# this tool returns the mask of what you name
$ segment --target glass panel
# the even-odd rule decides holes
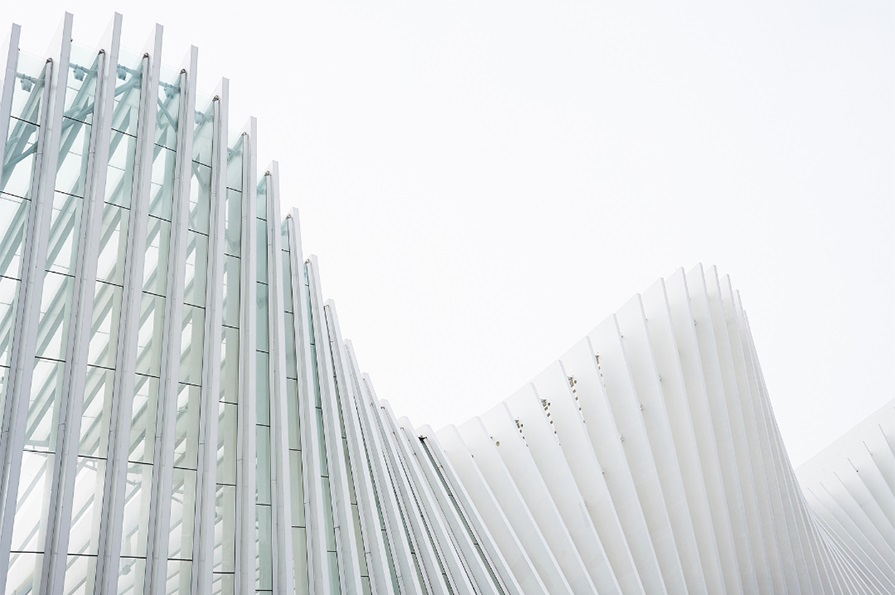
[[[97,268],[97,279],[122,286],[125,266],[125,259],[129,220],[129,210],[115,205],[103,204],[103,218],[101,230]]]
[[[257,244],[258,248],[257,253],[257,275],[256,280],[261,283],[268,283],[268,235],[267,222],[259,219],[256,222]]]
[[[72,43],[71,50],[69,68],[67,73],[65,97],[64,116],[85,123],[90,123],[94,112],[95,92],[99,62],[99,56],[95,50],[86,48]]]
[[[330,551],[327,555],[330,578],[331,583],[336,591],[339,589],[340,582],[339,575],[337,555],[335,551]]]
[[[41,109],[41,97],[45,76],[45,67],[48,60],[19,51],[16,67],[16,80],[13,84],[13,96],[11,112],[12,117],[20,118],[35,124],[39,124]]]
[[[192,164],[192,178],[190,192],[190,199],[189,228],[203,233],[208,234],[209,230],[209,216],[211,181],[211,169],[209,166],[200,164],[194,161]]]
[[[106,464],[105,460],[79,457],[77,462],[70,534],[68,549],[68,554],[97,554],[103,492]]]
[[[156,137],[156,144],[172,149],[176,149],[178,121],[180,106],[180,92],[181,74],[167,74],[163,72],[161,76],[162,81],[170,81],[160,83],[158,91],[158,101]]]
[[[222,330],[221,369],[220,400],[229,403],[236,403],[238,400],[239,388],[239,330],[225,327]]]
[[[10,372],[10,368],[5,366],[0,366],[0,422],[2,422],[3,413],[2,412],[5,401],[6,394],[6,390],[8,385]]]
[[[217,99],[211,100],[207,98],[196,98],[196,107],[205,111],[195,111],[195,124],[193,142],[193,152],[192,159],[197,162],[208,166],[212,165],[211,161],[212,157],[212,145],[214,125],[214,109]]]
[[[196,471],[174,468],[172,475],[171,509],[169,524],[170,529],[169,538],[168,555],[169,559],[192,559],[192,543],[195,507]],[[189,592],[188,588],[185,592]]]
[[[235,572],[235,546],[236,514],[236,486],[219,486],[216,489],[215,524],[214,551],[213,568],[214,572]]]
[[[228,150],[227,165],[227,187],[238,191],[242,191],[243,171],[243,148],[245,135],[241,134],[235,144],[234,147]]]
[[[42,554],[24,553],[12,553],[10,557],[6,588],[8,594],[19,594],[40,593],[42,575],[41,571],[42,559]]]
[[[214,573],[212,580],[212,595],[235,595],[235,580],[233,574],[222,574]]]
[[[62,134],[55,186],[56,190],[80,197],[84,196],[87,176],[86,175],[87,165],[90,148],[90,138],[92,127],[79,121],[63,117],[62,128]]]
[[[237,435],[237,404],[219,403],[218,412],[218,426],[217,469],[216,480],[218,484],[236,485]]]
[[[287,250],[283,250],[281,256],[283,271],[283,295],[284,311],[289,312],[294,312],[292,290],[292,282],[291,261],[290,254]],[[288,242],[284,245],[288,246]],[[284,224],[284,230],[286,227]]]
[[[332,496],[328,477],[321,477],[321,485],[323,494],[324,510],[324,526],[326,529],[327,547],[327,551],[335,552],[336,548],[332,509]]]
[[[256,321],[257,327],[256,326],[257,338],[256,349],[265,352],[269,352],[269,326],[270,322],[269,313],[268,286],[262,283],[258,283],[256,291],[257,315]]]
[[[24,448],[28,450],[36,450],[46,452],[54,452],[57,429],[58,404],[60,395],[65,363],[37,358],[35,360],[24,442]]]
[[[0,190],[22,197],[30,197],[33,165],[35,161],[36,145],[41,114],[42,95],[47,62],[19,51],[16,76],[16,80],[12,82],[13,94],[8,134],[4,159],[0,173]]]
[[[296,380],[292,379],[287,379],[286,384],[286,390],[288,435],[289,449],[301,450],[300,437],[300,418],[298,394],[298,384]]]
[[[31,183],[34,178],[35,155],[37,154],[37,148],[38,126],[15,118],[9,118],[9,134],[6,141],[6,152],[3,158],[3,169],[0,173],[0,191],[26,198],[31,198]]]
[[[291,503],[292,517],[291,522],[292,526],[299,526],[304,527],[306,523],[305,518],[302,472],[301,452],[296,450],[289,450],[290,476],[291,492],[292,498]]]
[[[270,506],[257,505],[256,508],[256,538],[258,547],[256,554],[256,590],[270,590],[273,588],[272,567],[272,539],[271,510]]]
[[[353,538],[357,544],[357,560],[360,570],[361,577],[368,577],[369,573],[364,552],[364,547],[362,534],[360,526],[360,521],[358,507],[356,503],[350,505],[350,509],[352,517],[354,530],[354,535],[350,537],[345,536],[350,539]],[[353,497],[352,501],[356,501]]]
[[[17,497],[16,512],[13,530],[11,550],[19,552],[25,551],[34,552],[42,551],[45,533],[46,512],[52,478],[54,455],[50,454],[25,451],[22,455],[22,464]]]
[[[256,392],[255,397],[256,401],[257,423],[270,426],[270,410],[269,403],[270,399],[269,388],[269,358],[267,354],[263,352],[256,352]]]
[[[309,593],[308,558],[307,553],[306,532],[305,528],[293,527],[292,532],[294,570],[295,574],[295,593],[298,595],[304,595]]]
[[[140,103],[142,72],[144,68],[148,63],[148,57],[128,56],[126,50],[122,50],[116,72],[117,77],[113,111],[112,126],[114,130],[127,133],[133,136],[137,135],[138,117]]]
[[[133,402],[133,416],[131,430],[131,442],[129,460],[149,463],[153,462],[154,441],[155,437],[159,387],[159,379],[140,375],[136,375],[135,382],[135,394]]]
[[[97,282],[95,290],[92,328],[88,353],[88,364],[114,369],[117,354],[118,338],[122,301],[123,288],[101,282]]]
[[[54,195],[47,255],[47,270],[70,275],[75,275],[79,245],[79,227],[83,203],[83,199],[56,192]]]
[[[119,568],[118,595],[135,595],[143,593],[144,589],[145,560],[141,558],[125,557],[120,558]]]
[[[180,364],[180,382],[200,386],[202,378],[202,366],[204,335],[204,309],[186,305],[183,308],[183,316],[180,346],[181,353]]]
[[[271,457],[270,428],[259,424],[256,428],[256,451],[257,455],[256,468],[256,502],[259,504],[271,504],[271,477],[270,473]]]
[[[145,251],[145,258],[143,282],[143,290],[161,296],[166,295],[167,278],[171,229],[171,222],[153,217],[149,217],[147,228],[147,243]]]
[[[43,357],[61,360],[65,359],[65,350],[70,320],[71,301],[73,289],[73,278],[52,272],[46,272],[44,279],[36,345],[36,355]]]
[[[2,170],[0,174],[0,191],[13,195],[26,198],[31,198],[33,174],[38,137],[39,126],[11,117],[9,124],[9,130]]]
[[[108,453],[108,438],[110,414],[114,390],[114,371],[103,368],[88,366],[80,431],[80,439],[79,454],[87,456],[106,457]]]
[[[167,574],[166,589],[166,594],[176,594],[189,593],[191,584],[191,562],[176,560],[168,560],[166,570]]]
[[[126,207],[130,206],[135,165],[136,149],[136,138],[125,133],[113,130],[111,134],[105,193],[105,199],[107,203],[113,203]]]
[[[190,230],[187,234],[184,299],[185,303],[204,307],[206,302],[206,286],[208,255],[208,237]]]
[[[154,150],[154,155],[151,178],[149,214],[170,221],[171,221],[173,201],[174,179],[176,160],[176,151],[155,145]]]
[[[176,422],[176,429],[174,447],[174,466],[190,469],[196,469],[199,427],[199,412],[201,397],[201,391],[199,387],[181,384],[177,399]]]
[[[126,474],[124,499],[125,497],[122,531],[122,541],[121,556],[145,557],[148,526],[149,505],[153,467],[149,465],[137,463],[129,463]]]
[[[67,559],[63,591],[63,595],[88,595],[93,593],[97,558],[92,556],[69,555]]]
[[[19,287],[19,281],[2,277],[0,277],[0,365],[5,366],[10,366],[11,344],[15,325],[17,292]]]
[[[240,258],[227,255],[224,259],[223,282],[223,325],[239,328],[239,323],[240,285],[239,281],[240,275]]]
[[[225,226],[225,253],[235,256],[239,256],[240,252],[241,228],[242,224],[241,219],[241,209],[242,195],[241,191],[230,189],[228,188],[226,193]]]
[[[270,176],[265,173],[258,185],[256,197],[256,218],[267,221],[268,195],[268,189]]]
[[[285,350],[286,360],[286,376],[289,378],[297,378],[297,365],[295,340],[294,317],[292,313],[285,313],[284,318]]]
[[[160,365],[163,325],[165,309],[165,298],[143,292],[142,296],[140,326],[138,337],[136,371],[140,374],[146,374],[158,377],[160,373]]]
[[[0,275],[12,278],[20,278],[21,272],[21,259],[24,247],[24,240],[31,202],[22,198],[0,193]]]

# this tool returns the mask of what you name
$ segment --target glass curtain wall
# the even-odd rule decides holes
[[[415,503],[402,501],[398,480],[410,473],[388,454],[393,439],[383,430],[352,361],[345,371],[334,323],[328,320],[314,269],[302,259],[297,222],[275,216],[279,184],[277,167],[256,179],[256,127],[253,119],[243,133],[224,140],[227,96],[194,100],[195,72],[160,67],[160,28],[148,53],[134,53],[118,49],[119,17],[112,34],[113,50],[86,50],[64,37],[59,61],[42,60],[12,49],[15,76],[4,82],[0,113],[7,121],[0,173],[0,465],[0,549],[0,582],[8,593],[188,593],[198,585],[214,594],[313,592],[318,584],[335,594],[352,587],[368,593],[377,580],[408,593],[395,560],[372,560],[379,552],[414,551],[407,521]],[[372,489],[374,523],[361,524],[361,500]],[[421,579],[424,568],[414,562],[410,573]],[[400,526],[386,527],[398,510]]]

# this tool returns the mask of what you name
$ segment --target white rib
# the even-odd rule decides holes
[[[268,182],[268,201],[267,210],[269,306],[270,370],[271,475],[272,517],[275,544],[273,562],[275,592],[285,592],[293,588],[295,579],[293,559],[291,493],[288,477],[289,470],[288,409],[286,398],[286,348],[283,298],[284,294],[282,234],[279,204],[279,178],[278,163],[272,162]]]
[[[257,251],[256,217],[257,189],[257,124],[255,118],[250,118],[243,132],[243,161],[240,258],[240,308],[239,385],[237,427],[237,511],[235,580],[237,592],[244,593],[254,590],[255,580],[256,472],[256,342],[254,330],[257,323],[256,283]]]
[[[227,188],[229,88],[229,80],[222,79],[213,103],[212,171],[210,195],[209,232],[205,324],[205,341],[203,347],[203,364],[198,446],[196,520],[193,533],[194,545],[194,563],[192,567],[191,589],[197,593],[207,593],[211,591],[215,520],[215,511],[220,385],[220,370],[223,312],[223,285],[225,214]]]
[[[541,374],[529,388],[521,390],[505,402],[529,454],[539,473],[575,548],[581,555],[582,561],[596,590],[601,593],[615,593],[621,590],[598,534],[590,512],[563,453],[562,443],[564,439],[557,422],[558,410],[575,402],[575,387],[559,366],[552,366]],[[542,405],[542,399],[550,404]],[[577,410],[571,413],[577,416]]]

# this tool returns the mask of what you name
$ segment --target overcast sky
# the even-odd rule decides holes
[[[124,45],[141,51],[155,21],[165,25],[164,63],[177,67],[191,44],[199,46],[200,93],[211,96],[221,75],[231,79],[231,125],[239,129],[250,114],[259,117],[260,163],[279,160],[284,200],[301,210],[305,252],[319,255],[324,293],[336,301],[344,336],[353,340],[362,367],[371,374],[378,394],[417,425],[459,423],[510,395],[637,292],[681,266],[716,264],[741,291],[781,431],[794,464],[801,463],[892,398],[895,348],[895,5],[890,1],[690,3],[478,1],[425,2],[273,2],[49,1],[4,3],[0,10],[1,38],[12,20],[23,26],[23,49],[44,55],[67,10],[74,13],[75,42],[96,46],[116,10],[124,14]]]

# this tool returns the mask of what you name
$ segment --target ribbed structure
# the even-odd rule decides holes
[[[729,280],[699,266],[688,272],[679,271],[630,301],[527,386],[484,415],[455,428],[423,432],[426,442],[438,443],[467,495],[525,593],[891,593],[895,591],[895,405],[890,404],[854,431],[845,454],[822,455],[803,469],[801,486],[788,459],[773,416],[744,311]]]
[[[98,51],[72,44],[72,16],[66,15],[58,54],[39,60],[18,51],[20,30],[13,25],[0,98],[0,418],[0,584],[7,593],[487,593],[882,593],[894,591],[895,416],[890,405],[843,448],[811,468],[801,489],[777,430],[739,297],[714,269],[679,272],[631,301],[525,388],[488,413],[457,428],[415,430],[378,400],[341,333],[334,307],[322,298],[316,260],[303,257],[297,213],[280,215],[278,165],[258,170],[254,119],[239,132],[228,128],[228,82],[223,79],[213,100],[197,99],[195,47],[179,71],[162,68],[160,26],[142,56],[120,50],[121,16]]]

